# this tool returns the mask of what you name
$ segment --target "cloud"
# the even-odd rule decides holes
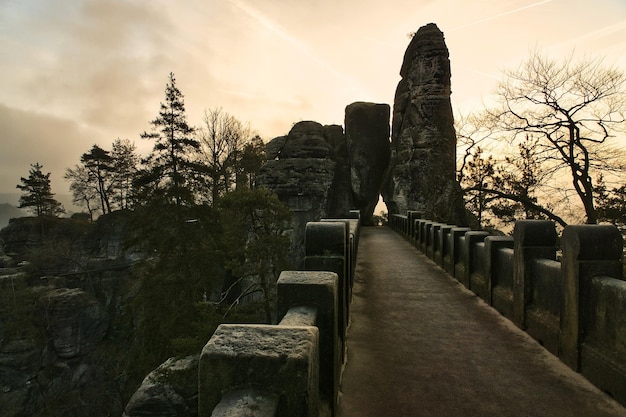
[[[477,25],[489,22],[514,14],[525,11],[529,9],[549,3],[554,0],[543,0],[533,3],[529,4],[509,10],[490,16],[476,20],[451,29],[449,32],[453,32]]]
[[[63,180],[65,169],[79,163],[80,155],[89,150],[92,144],[103,141],[96,132],[83,128],[77,122],[44,114],[20,110],[0,104],[0,118],[2,150],[0,154],[0,193],[9,193],[17,191],[15,187],[20,181],[20,177],[27,177],[30,165],[37,162],[44,166],[43,172],[51,172],[51,177],[53,192],[66,192],[67,186]]]
[[[15,80],[10,97],[0,95],[0,100],[26,109],[68,117],[101,127],[117,125],[121,130],[136,126],[138,120],[145,117],[148,110],[154,108],[155,93],[161,94],[163,88],[153,89],[157,80],[161,86],[174,63],[168,53],[168,34],[174,33],[173,27],[166,15],[141,2],[113,2],[102,0],[78,2],[71,0],[60,0],[53,2],[36,2],[42,9],[36,13],[25,5],[20,14],[14,11],[10,29],[19,34],[10,41],[3,37],[7,55],[15,58],[8,61],[8,68],[0,73]],[[28,97],[16,103],[12,100],[14,96]],[[26,35],[18,27],[28,27],[30,32]],[[24,72],[21,76],[14,76],[19,72]]]

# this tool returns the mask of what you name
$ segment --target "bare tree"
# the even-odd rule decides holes
[[[201,147],[201,164],[205,166],[208,181],[206,185],[211,195],[211,202],[215,203],[222,195],[236,188],[237,184],[241,183],[240,178],[242,167],[242,160],[247,154],[246,149],[255,137],[248,126],[220,108],[205,110],[202,127],[198,132],[198,137]]]
[[[467,163],[472,160],[473,156],[476,152],[476,148],[480,147],[480,153],[484,152],[487,147],[489,147],[489,142],[493,142],[495,127],[491,121],[491,115],[485,112],[480,113],[472,113],[468,115],[462,115],[455,119],[455,127],[457,139],[457,180],[460,184],[464,181],[464,177],[467,173]]]
[[[593,178],[596,172],[623,170],[623,161],[612,159],[617,149],[607,152],[616,133],[624,130],[626,118],[626,76],[617,69],[604,66],[602,59],[575,61],[572,56],[560,62],[553,61],[535,52],[519,69],[507,72],[505,80],[499,84],[497,91],[501,104],[500,108],[490,113],[497,125],[505,131],[513,133],[513,141],[530,134],[538,139],[536,154],[545,165],[546,170],[554,174],[564,171],[568,172],[574,189],[584,208],[587,223],[597,223],[598,216],[594,203],[594,191]]]

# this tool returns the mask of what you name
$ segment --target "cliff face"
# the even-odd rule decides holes
[[[450,97],[451,93],[449,53],[442,33],[435,24],[429,24],[420,28],[412,39],[405,53],[400,72],[402,78],[397,87],[394,101],[391,142],[392,155],[382,194],[390,214],[404,213],[408,210],[422,211],[429,218],[454,224],[465,224],[460,188],[455,179],[456,155],[456,138]]]
[[[127,268],[122,267],[128,261],[122,251],[122,237],[125,232],[123,213],[118,213],[92,225],[68,219],[49,219],[43,225],[50,238],[54,237],[54,245],[45,245],[41,235],[42,223],[36,218],[18,218],[0,232],[0,238],[4,244],[0,254],[5,261],[0,266],[0,408],[3,417],[22,417],[38,415],[63,416],[85,415],[96,416],[121,415],[124,404],[123,387],[126,381],[124,369],[129,335],[133,333],[133,319],[125,312],[132,294],[132,279]],[[28,272],[42,265],[65,273],[52,277]],[[18,266],[27,252],[35,262]]]

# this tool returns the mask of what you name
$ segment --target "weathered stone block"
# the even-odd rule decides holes
[[[485,238],[485,252],[486,252],[484,269],[485,281],[485,292],[483,299],[490,305],[492,305],[492,291],[493,287],[497,282],[497,276],[499,272],[498,265],[498,251],[503,248],[513,248],[514,241],[512,237],[504,236],[489,236]]]
[[[342,346],[345,344],[345,337],[349,316],[349,309],[351,293],[348,283],[346,272],[345,258],[340,256],[307,256],[305,259],[305,271],[325,271],[335,273],[338,277],[337,299],[338,299],[337,309],[338,331]]]
[[[278,309],[278,316],[282,317],[292,308],[296,306],[308,306],[317,308],[317,324],[320,334],[320,395],[330,404],[331,410],[335,408],[339,386],[339,379],[341,367],[341,352],[342,346],[340,342],[339,327],[343,323],[339,323],[338,294],[338,275],[332,272],[318,271],[282,271],[277,283]]]
[[[242,325],[224,324],[219,326],[213,336],[202,350],[199,367],[199,389],[198,404],[200,417],[209,417],[226,392],[246,387],[260,388],[281,398],[282,415],[305,416],[317,416],[319,407],[319,330],[315,327],[290,327],[263,325]]]
[[[471,278],[473,273],[480,273],[483,268],[479,261],[480,257],[475,256],[477,252],[482,251],[482,246],[480,249],[477,245],[483,242],[486,237],[489,236],[489,232],[475,231],[465,232],[463,256],[464,273],[456,278],[467,287],[466,288],[471,289]]]
[[[546,220],[520,220],[515,223],[514,234],[514,259],[513,292],[513,322],[522,329],[526,330],[526,311],[532,301],[533,279],[530,263],[535,259],[556,259],[556,242],[557,236],[554,223]]]
[[[243,389],[226,393],[218,405],[213,411],[210,417],[239,417],[243,416],[266,417],[274,417],[278,415],[278,409],[279,399],[277,395],[260,389]]]
[[[616,227],[608,225],[578,225],[574,226],[566,226],[563,232],[561,242],[563,257],[561,270],[562,282],[561,286],[562,292],[560,322],[560,358],[573,369],[579,371],[581,366],[580,359],[580,351],[586,318],[584,313],[594,306],[589,299],[591,295],[591,281],[594,276],[602,276],[615,277],[621,279],[623,274],[622,258],[623,254],[623,238]]]
[[[333,255],[346,256],[346,230],[344,224],[336,222],[310,222],[306,224],[305,239],[305,256],[322,256]]]

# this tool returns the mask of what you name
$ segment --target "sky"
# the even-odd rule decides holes
[[[412,33],[432,21],[444,32],[452,67],[452,104],[456,116],[479,109],[507,68],[517,68],[535,49],[555,57],[569,55],[603,57],[606,63],[626,69],[626,0],[179,0],[0,0],[0,193],[15,193],[21,177],[27,177],[30,164],[41,163],[44,172],[51,172],[52,191],[60,195],[69,191],[62,174],[95,144],[108,149],[116,138],[131,139],[143,154],[153,146],[139,137],[158,114],[169,72],[174,72],[178,87],[184,95],[189,124],[199,127],[205,110],[220,108],[247,123],[266,141],[288,133],[294,122],[312,119],[323,124],[343,124],[344,108],[355,100],[392,104],[402,59]]]

